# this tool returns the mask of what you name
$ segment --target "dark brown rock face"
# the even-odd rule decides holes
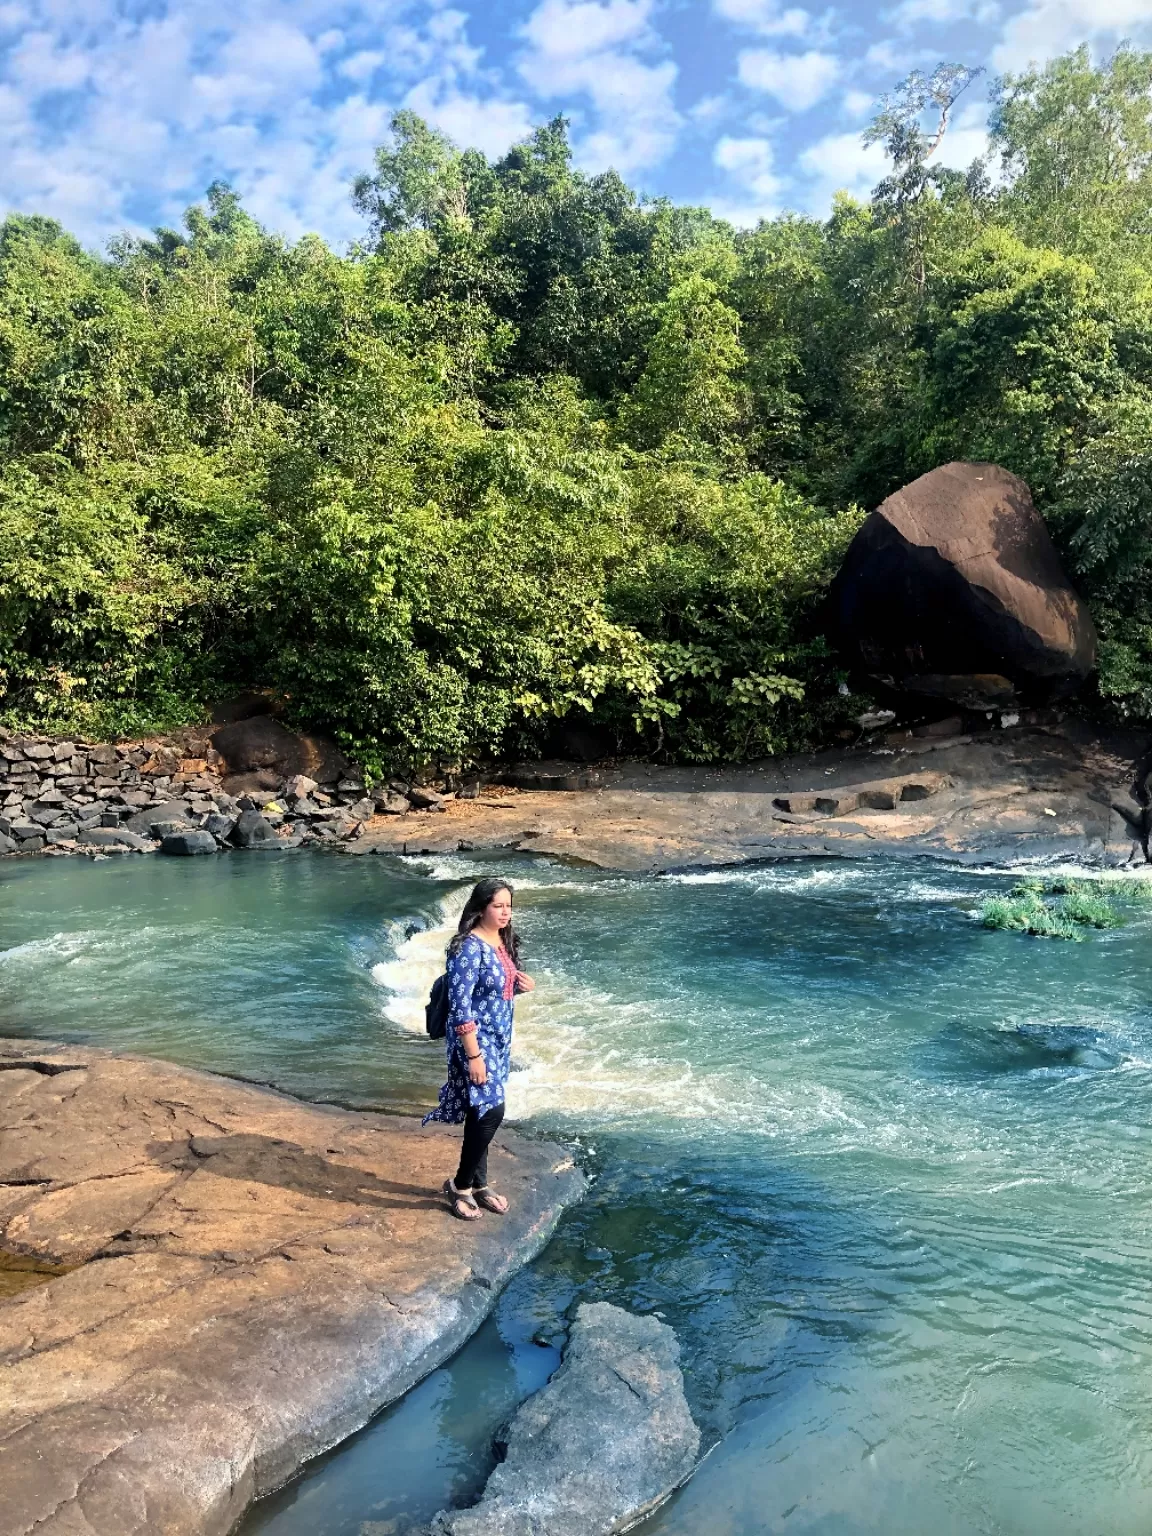
[[[316,737],[298,735],[272,717],[265,715],[236,721],[221,727],[211,736],[212,744],[226,761],[229,776],[267,769],[281,778],[305,773],[321,784],[337,781],[348,769],[347,760],[333,744]]]
[[[951,463],[928,473],[889,497],[865,522],[849,548],[830,595],[832,622],[844,651],[862,671],[911,691],[977,707],[1003,705],[1018,698],[1043,700],[1071,693],[1088,677],[1096,662],[1096,634],[1088,609],[1070,585],[1025,482],[997,466],[983,463]]]

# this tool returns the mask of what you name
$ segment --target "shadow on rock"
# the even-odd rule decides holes
[[[356,1167],[333,1161],[288,1142],[253,1134],[240,1134],[215,1137],[193,1136],[187,1144],[155,1143],[148,1149],[158,1163],[188,1171],[200,1168],[219,1177],[261,1183],[316,1199],[395,1209],[439,1209],[441,1204],[425,1187],[381,1178]]]

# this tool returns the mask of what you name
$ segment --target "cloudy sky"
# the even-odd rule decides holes
[[[231,180],[257,218],[292,237],[312,229],[341,246],[361,233],[347,195],[352,176],[367,167],[396,107],[411,106],[457,140],[495,154],[558,111],[571,118],[579,163],[592,171],[612,165],[643,191],[708,204],[743,223],[784,208],[823,212],[838,186],[864,193],[880,174],[876,150],[862,150],[859,134],[877,96],[909,71],[947,59],[1011,72],[1086,40],[1100,56],[1124,39],[1152,46],[1152,0],[844,0],[825,9],[776,0],[263,0],[0,0],[0,127],[7,149],[0,167],[0,198],[9,209],[50,213],[94,246],[120,231],[174,222],[214,177]],[[964,164],[980,149],[987,91],[983,81],[970,91],[947,153],[952,163]]]

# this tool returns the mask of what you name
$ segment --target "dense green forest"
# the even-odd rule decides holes
[[[821,633],[821,596],[864,512],[906,480],[952,458],[993,459],[1027,479],[1103,635],[1096,710],[1152,716],[1152,54],[1125,49],[1099,68],[1082,49],[1031,73],[995,81],[988,153],[965,174],[939,168],[935,146],[957,94],[984,87],[958,66],[911,78],[881,106],[870,131],[893,155],[893,170],[865,205],[842,197],[824,221],[788,215],[741,233],[702,209],[640,199],[615,175],[575,171],[561,118],[493,163],[403,113],[352,194],[366,221],[363,245],[340,256],[314,236],[289,244],[259,227],[221,184],[173,230],[91,254],[49,219],[13,214],[0,232],[0,724],[109,732],[152,729],[201,718],[207,702],[255,685],[275,690],[290,717],[329,729],[371,761],[394,765],[554,748],[579,723],[619,749],[698,761],[754,756],[831,738],[862,705]]]

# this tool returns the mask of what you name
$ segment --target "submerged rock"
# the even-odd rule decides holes
[[[470,1509],[439,1513],[431,1524],[435,1536],[609,1536],[660,1503],[693,1472],[701,1439],[685,1400],[677,1339],[672,1329],[652,1316],[636,1316],[606,1302],[580,1305],[563,1362],[551,1381],[520,1408],[507,1432],[507,1457],[493,1472],[480,1503]]]
[[[907,690],[979,708],[994,708],[1020,697],[1046,699],[1073,692],[1096,666],[1096,635],[1089,612],[1068,581],[1026,483],[992,463],[951,463],[928,473],[892,495],[870,515],[852,541],[830,593],[832,619],[843,649],[864,672]]]

